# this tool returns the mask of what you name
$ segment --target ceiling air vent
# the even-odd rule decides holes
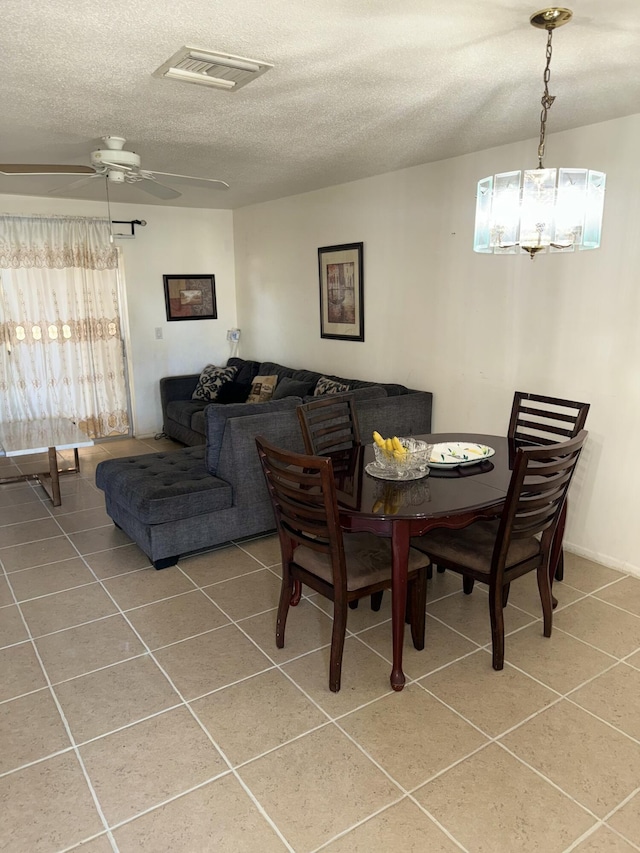
[[[230,91],[234,91],[247,84],[274,66],[262,61],[243,58],[227,54],[211,52],[194,48],[184,47],[153,72],[153,76],[168,78]]]

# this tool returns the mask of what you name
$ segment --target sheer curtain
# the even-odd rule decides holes
[[[0,339],[2,346],[0,377],[0,422],[33,421],[48,417],[63,417],[74,421],[91,438],[128,434],[129,424],[124,355],[118,296],[118,260],[116,248],[110,243],[108,220],[79,217],[0,215]]]

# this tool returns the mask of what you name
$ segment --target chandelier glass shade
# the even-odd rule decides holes
[[[481,179],[477,185],[474,251],[482,253],[509,254],[528,253],[532,259],[539,252],[571,252],[576,250],[593,249],[600,247],[606,177],[603,172],[578,168],[544,168],[543,162],[547,113],[555,97],[549,95],[548,84],[550,76],[551,40],[553,29],[571,19],[571,10],[553,7],[537,13],[530,18],[533,25],[548,30],[547,59],[544,77],[545,89],[542,99],[541,127],[537,169],[505,172]]]

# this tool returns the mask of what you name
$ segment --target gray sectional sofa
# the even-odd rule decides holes
[[[105,492],[106,509],[115,524],[126,532],[148,556],[157,569],[175,564],[180,556],[237,539],[269,531],[275,524],[255,444],[255,436],[262,435],[279,446],[300,452],[304,449],[296,409],[303,401],[301,397],[291,396],[263,403],[209,404],[202,408],[203,441],[176,451],[109,460],[99,463],[96,472],[96,485]],[[377,386],[373,383],[364,383],[362,388],[354,389],[362,437],[370,436],[374,430],[402,435],[425,433],[431,430],[432,395],[428,392],[409,391],[401,386]],[[198,431],[189,426],[189,435]],[[388,397],[388,387],[396,392]]]

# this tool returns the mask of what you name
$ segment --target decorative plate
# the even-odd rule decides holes
[[[422,470],[416,469],[400,469],[396,471],[384,468],[375,462],[370,462],[365,467],[365,472],[376,478],[385,480],[400,481],[405,481],[421,479],[429,474],[429,469]]]
[[[457,466],[464,466],[476,464],[494,455],[496,450],[485,445],[465,442],[446,442],[434,445],[429,464],[431,468],[449,468]]]

